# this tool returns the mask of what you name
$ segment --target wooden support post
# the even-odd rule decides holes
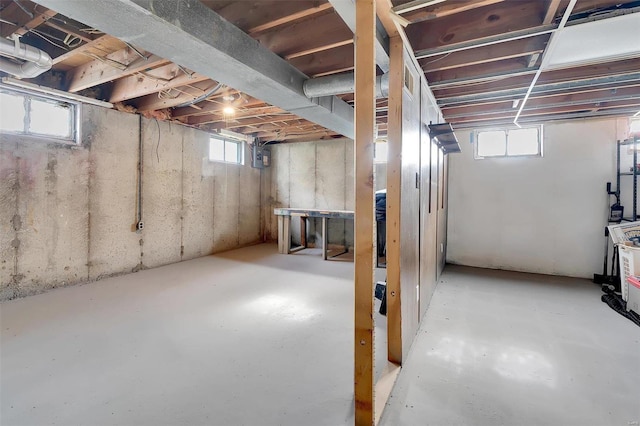
[[[356,0],[355,65],[355,211],[355,307],[354,376],[355,424],[371,426],[374,422],[374,323],[373,319],[374,301],[373,293],[374,241],[374,206],[373,157],[375,114],[375,80],[376,74],[375,51],[375,31],[376,17],[374,0]]]
[[[327,256],[328,248],[328,233],[327,218],[323,216],[322,221],[322,244],[323,260],[327,260],[328,254]]]
[[[401,316],[400,256],[401,230],[400,223],[401,207],[401,184],[402,164],[401,160],[402,142],[402,107],[404,66],[403,53],[404,49],[402,39],[398,36],[390,38],[390,69],[388,137],[387,204],[387,246],[386,250],[387,280],[387,306],[388,360],[401,365],[403,354]]]

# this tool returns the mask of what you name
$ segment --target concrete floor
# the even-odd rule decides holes
[[[383,415],[381,425],[638,425],[640,420],[640,328],[616,313],[600,301],[601,292],[598,287],[585,280],[477,269],[449,265],[441,278],[424,321]]]
[[[353,263],[322,261],[319,251],[309,250],[290,256],[278,255],[276,245],[260,245],[84,285],[54,290],[48,293],[1,304],[1,404],[0,425],[299,425],[310,424],[337,425],[352,423]]]
[[[353,263],[322,261],[317,251],[307,250],[294,255],[278,255],[276,245],[261,245],[65,289],[0,304],[1,338],[0,424],[5,425],[178,425],[352,425]],[[640,329],[599,302],[599,290],[585,281],[448,266],[384,414],[382,425],[531,424],[632,425],[640,419]],[[378,361],[384,361],[384,339],[377,341]],[[377,317],[377,333],[384,335],[384,320]]]

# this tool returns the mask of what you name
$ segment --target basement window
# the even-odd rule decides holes
[[[77,143],[77,108],[77,104],[56,99],[32,94],[26,91],[15,91],[2,88],[0,92],[0,132],[5,134],[22,135],[67,143]]]
[[[526,128],[506,129],[478,130],[474,132],[475,146],[475,158],[480,159],[498,157],[542,157],[542,126],[535,126]]]
[[[237,164],[244,164],[244,142],[214,137],[210,137],[209,152],[209,161]]]

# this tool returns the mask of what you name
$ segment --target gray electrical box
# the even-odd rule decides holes
[[[261,146],[256,143],[254,143],[251,148],[252,154],[252,167],[261,169],[263,168],[270,167],[271,161],[271,156],[270,149],[264,146]]]

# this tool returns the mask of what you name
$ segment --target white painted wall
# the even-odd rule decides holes
[[[615,183],[615,165],[616,141],[624,131],[625,125],[622,120],[605,119],[601,120],[583,120],[544,125],[544,158],[509,158],[474,160],[473,147],[470,143],[470,132],[457,132],[463,153],[450,155],[448,245],[447,262],[489,268],[589,278],[602,270],[603,241],[609,202],[605,190],[607,180]]]

